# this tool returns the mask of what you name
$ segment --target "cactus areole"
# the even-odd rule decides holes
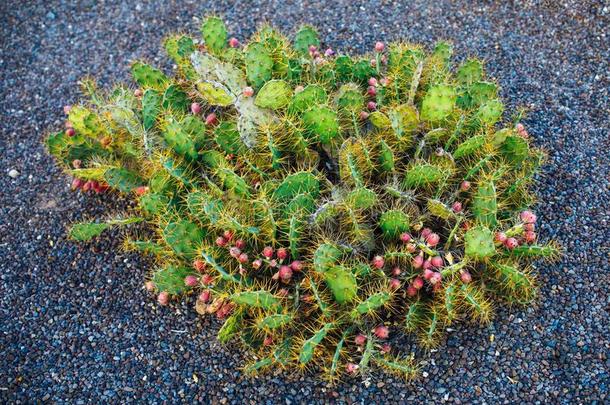
[[[528,303],[535,297],[536,287],[529,263],[538,258],[554,259],[560,252],[554,242],[538,243],[530,186],[544,156],[524,135],[519,114],[506,114],[496,83],[485,75],[482,62],[471,58],[454,67],[451,44],[439,41],[432,50],[405,43],[371,43],[369,55],[358,56],[320,51],[321,40],[313,26],[303,26],[290,38],[265,25],[248,40],[232,38],[221,18],[208,17],[201,26],[202,35],[170,35],[163,41],[166,52],[178,69],[173,76],[140,60],[131,64],[133,82],[104,92],[88,79],[81,83],[89,99],[65,109],[68,129],[49,134],[46,147],[73,179],[73,190],[120,193],[136,201],[137,209],[109,220],[73,224],[69,234],[74,240],[87,241],[114,227],[139,228],[127,236],[124,246],[152,257],[150,279],[145,285],[163,306],[186,295],[200,315],[215,315],[223,325],[218,334],[220,342],[239,341],[254,355],[244,371],[254,373],[280,366],[316,370],[331,380],[380,368],[412,379],[417,373],[417,361],[398,346],[383,341],[410,334],[424,349],[439,345],[448,326],[458,321],[489,321],[495,305]]]

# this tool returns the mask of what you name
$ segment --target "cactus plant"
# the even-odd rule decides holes
[[[554,259],[560,253],[556,243],[536,243],[535,215],[526,210],[533,198],[528,188],[544,154],[530,145],[521,126],[498,128],[504,112],[497,85],[486,80],[482,62],[471,58],[455,69],[451,67],[452,45],[440,41],[430,53],[420,46],[401,43],[375,46],[374,54],[357,57],[319,53],[320,41],[315,28],[302,26],[292,41],[265,25],[242,48],[235,38],[227,42],[228,30],[218,17],[209,17],[201,25],[204,47],[187,35],[168,36],[163,45],[179,69],[173,78],[143,62],[132,63],[133,93],[122,85],[105,94],[87,80],[84,86],[91,99],[69,109],[68,130],[47,136],[48,150],[74,178],[73,189],[117,192],[137,200],[137,215],[74,225],[69,233],[73,239],[86,242],[112,227],[147,226],[150,238],[127,240],[124,247],[155,255],[158,266],[150,276],[160,304],[167,305],[171,297],[194,294],[198,314],[214,314],[223,324],[218,336],[221,342],[238,341],[257,356],[244,370],[251,374],[276,366],[321,370],[331,381],[352,374],[364,375],[375,366],[411,379],[418,369],[413,356],[397,356],[383,340],[409,334],[426,348],[439,344],[448,325],[461,320],[489,321],[493,302],[526,304],[536,295],[535,278],[528,263],[537,258]]]

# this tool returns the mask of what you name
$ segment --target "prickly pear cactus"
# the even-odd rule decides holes
[[[410,335],[425,349],[439,345],[448,326],[460,321],[489,322],[494,305],[526,304],[535,297],[535,278],[528,263],[537,258],[553,259],[560,253],[556,244],[537,242],[536,215],[527,209],[533,203],[529,187],[544,155],[530,144],[524,125],[503,120],[504,107],[498,96],[498,86],[486,78],[482,63],[474,58],[452,67],[452,46],[444,41],[428,52],[418,45],[376,43],[371,55],[352,57],[321,49],[317,30],[306,25],[290,39],[268,26],[262,27],[245,46],[229,36],[224,22],[212,16],[201,24],[201,37],[169,36],[163,44],[179,69],[173,77],[141,61],[131,65],[133,83],[103,92],[89,80],[82,83],[89,100],[67,108],[66,130],[48,135],[47,148],[72,177],[74,190],[122,193],[138,202],[131,216],[74,225],[69,236],[78,241],[90,240],[110,228],[137,226],[141,237],[127,237],[125,247],[153,256],[157,264],[145,286],[164,305],[183,296],[190,296],[199,315],[213,315],[224,323],[219,333],[220,342],[240,341],[257,359],[244,368],[250,374],[281,366],[318,370],[332,381],[346,375],[366,375],[374,366],[410,378],[416,376],[417,360],[392,341],[395,336]]]

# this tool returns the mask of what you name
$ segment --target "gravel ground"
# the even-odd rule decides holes
[[[353,402],[558,403],[608,403],[610,387],[609,332],[610,233],[609,134],[609,2],[530,2],[416,1],[394,6],[389,0],[363,4],[353,1],[316,2],[293,0],[234,2],[181,1],[115,2],[90,0],[77,2],[41,1],[2,1],[0,5],[0,129],[0,402],[211,402],[260,403]],[[77,79],[93,73],[103,85],[127,78],[129,60],[143,57],[161,65],[166,64],[159,42],[171,30],[185,29],[196,33],[200,15],[213,10],[224,16],[236,37],[245,39],[255,25],[266,20],[291,33],[302,22],[317,24],[330,47],[356,51],[371,47],[376,39],[404,38],[429,44],[442,37],[455,41],[457,55],[482,55],[511,105],[523,105],[531,109],[526,124],[536,143],[549,151],[549,162],[539,181],[541,235],[559,240],[568,252],[560,263],[539,266],[541,290],[539,305],[525,309],[500,308],[497,318],[489,327],[463,326],[451,333],[444,347],[430,355],[421,380],[407,385],[393,377],[376,374],[366,381],[352,380],[332,388],[310,376],[289,376],[280,372],[253,379],[244,378],[237,369],[245,357],[235,347],[222,348],[214,338],[219,325],[196,316],[187,302],[160,309],[141,287],[148,265],[136,256],[119,253],[119,234],[111,234],[87,245],[77,245],[65,240],[65,226],[74,220],[106,214],[120,203],[107,198],[70,193],[68,179],[56,168],[40,142],[47,129],[62,127],[62,106],[77,100]],[[8,175],[11,169],[19,171],[15,179]]]

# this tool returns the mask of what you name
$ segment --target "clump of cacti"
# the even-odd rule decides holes
[[[76,240],[87,240],[112,227],[138,223],[148,229],[147,238],[126,238],[125,246],[154,256],[156,266],[145,286],[165,306],[176,296],[193,294],[199,314],[213,314],[224,322],[217,337],[223,342],[238,340],[255,354],[255,361],[244,367],[250,373],[273,367],[317,368],[332,380],[344,374],[364,374],[373,365],[412,378],[416,372],[416,360],[388,344],[388,339],[399,334],[414,334],[426,349],[437,345],[448,325],[459,320],[489,321],[494,305],[530,303],[536,292],[535,281],[528,263],[535,258],[555,258],[559,253],[556,245],[536,243],[536,216],[527,208],[534,202],[529,187],[544,154],[531,146],[519,115],[501,125],[504,109],[497,84],[486,78],[481,60],[469,59],[453,69],[451,44],[439,41],[430,53],[417,44],[376,42],[371,55],[356,57],[321,49],[317,30],[305,25],[290,40],[269,26],[262,26],[244,46],[230,36],[222,20],[214,16],[203,21],[201,39],[180,34],[168,37],[163,43],[177,70],[172,77],[140,60],[131,66],[136,88],[120,85],[105,93],[90,80],[82,82],[90,101],[66,108],[67,129],[47,137],[48,149],[75,179],[72,187],[100,192],[109,189],[133,197],[139,204],[137,215],[100,222],[74,224],[69,234]]]

